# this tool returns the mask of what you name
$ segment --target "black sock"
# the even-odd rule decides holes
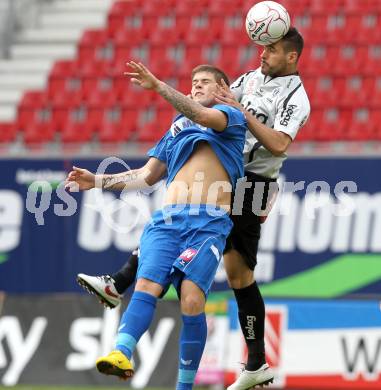
[[[121,269],[111,276],[115,282],[114,284],[116,289],[119,294],[123,294],[127,289],[128,287],[132,285],[135,280],[137,271],[138,263],[138,250],[133,250],[132,254],[128,260]]]
[[[265,309],[264,302],[256,282],[247,287],[242,289],[233,289],[238,307],[239,320],[248,350],[248,359],[246,367],[247,371],[254,371],[261,367],[265,362],[264,333]]]

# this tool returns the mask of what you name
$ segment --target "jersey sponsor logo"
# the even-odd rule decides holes
[[[246,324],[245,329],[247,332],[246,340],[254,340],[256,339],[254,327],[254,323],[256,322],[256,317],[254,316],[246,316]]]
[[[172,125],[170,129],[172,135],[175,136],[180,133],[180,132],[186,128],[193,126],[195,126],[195,123],[191,120],[183,116],[179,118],[172,124]]]
[[[292,115],[293,115],[294,111],[297,107],[297,105],[289,105],[283,110],[281,115],[283,119],[279,123],[283,126],[288,126],[290,120]]]
[[[179,257],[181,259],[180,264],[184,266],[185,266],[185,264],[190,262],[197,253],[197,250],[195,249],[189,248],[184,251],[183,251]]]
[[[261,123],[266,124],[269,118],[269,116],[263,113],[259,112],[255,109],[253,108],[252,103],[251,101],[246,102],[248,103],[243,104],[243,107],[249,112],[257,118]]]
[[[308,118],[308,116],[304,116],[304,117],[299,124],[299,128],[302,128],[306,122]]]
[[[266,358],[267,363],[274,369],[279,369],[282,363],[282,346],[287,327],[287,306],[279,305],[271,305],[266,309],[265,324],[265,332]],[[249,319],[250,316],[247,316],[246,334],[248,331],[249,324],[251,321],[252,327],[254,326],[255,317]],[[246,343],[244,343],[244,355],[241,359],[246,360],[247,356],[247,350]],[[255,339],[254,335],[251,339]]]

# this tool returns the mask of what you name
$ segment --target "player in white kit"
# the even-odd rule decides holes
[[[240,325],[248,348],[248,362],[236,382],[229,386],[228,390],[246,390],[257,385],[265,385],[273,382],[274,374],[265,360],[264,332],[265,306],[254,276],[261,226],[275,198],[277,186],[276,182],[282,164],[287,157],[286,152],[299,130],[307,120],[310,112],[310,104],[297,69],[297,63],[303,49],[303,38],[295,28],[291,27],[288,33],[279,41],[263,48],[260,67],[241,76],[230,86],[230,90],[221,91],[218,97],[222,103],[241,106],[251,130],[247,131],[244,155],[246,181],[237,186],[231,217],[234,224],[224,252],[224,262],[229,284],[234,292],[238,307]],[[115,307],[120,301],[123,293],[134,280],[138,261],[137,251],[121,270],[111,276],[91,276],[79,273],[78,280],[80,284],[98,296],[101,301],[110,307]]]

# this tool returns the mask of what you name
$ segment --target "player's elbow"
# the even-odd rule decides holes
[[[211,128],[216,131],[220,132],[224,131],[227,125],[227,119],[226,115],[222,112],[218,110],[211,108],[204,107],[203,109],[199,111],[197,119],[194,120],[201,125],[206,127]]]
[[[143,174],[144,180],[148,186],[152,186],[158,182],[160,180],[159,173],[151,170],[146,169]]]
[[[274,144],[273,146],[272,144],[271,150],[270,150],[273,155],[277,157],[284,155],[292,141],[291,137],[283,133],[280,133],[278,138]]]
[[[204,108],[202,108],[196,112],[194,119],[195,122],[203,126],[208,127],[209,127],[210,120],[210,116],[208,110],[203,107]]]
[[[279,157],[283,155],[287,150],[287,147],[285,147],[282,145],[277,145],[271,149],[271,152],[274,156]]]

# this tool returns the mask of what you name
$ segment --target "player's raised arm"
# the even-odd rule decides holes
[[[227,119],[224,113],[219,110],[209,107],[215,104],[214,97],[208,89],[217,88],[217,81],[211,76],[206,76],[202,78],[192,78],[192,99],[158,79],[141,63],[136,63],[131,61],[126,64],[133,70],[124,74],[131,77],[132,82],[146,89],[155,90],[175,108],[179,112],[193,121],[203,126],[211,128],[217,131],[223,131],[227,125]]]
[[[166,172],[166,164],[155,158],[150,158],[142,168],[123,172],[118,174],[109,174],[97,175],[85,169],[73,167],[73,169],[68,175],[65,182],[65,186],[69,191],[73,191],[76,187],[80,190],[88,190],[94,188],[101,188],[109,190],[140,190],[148,188],[159,181],[163,177]]]

